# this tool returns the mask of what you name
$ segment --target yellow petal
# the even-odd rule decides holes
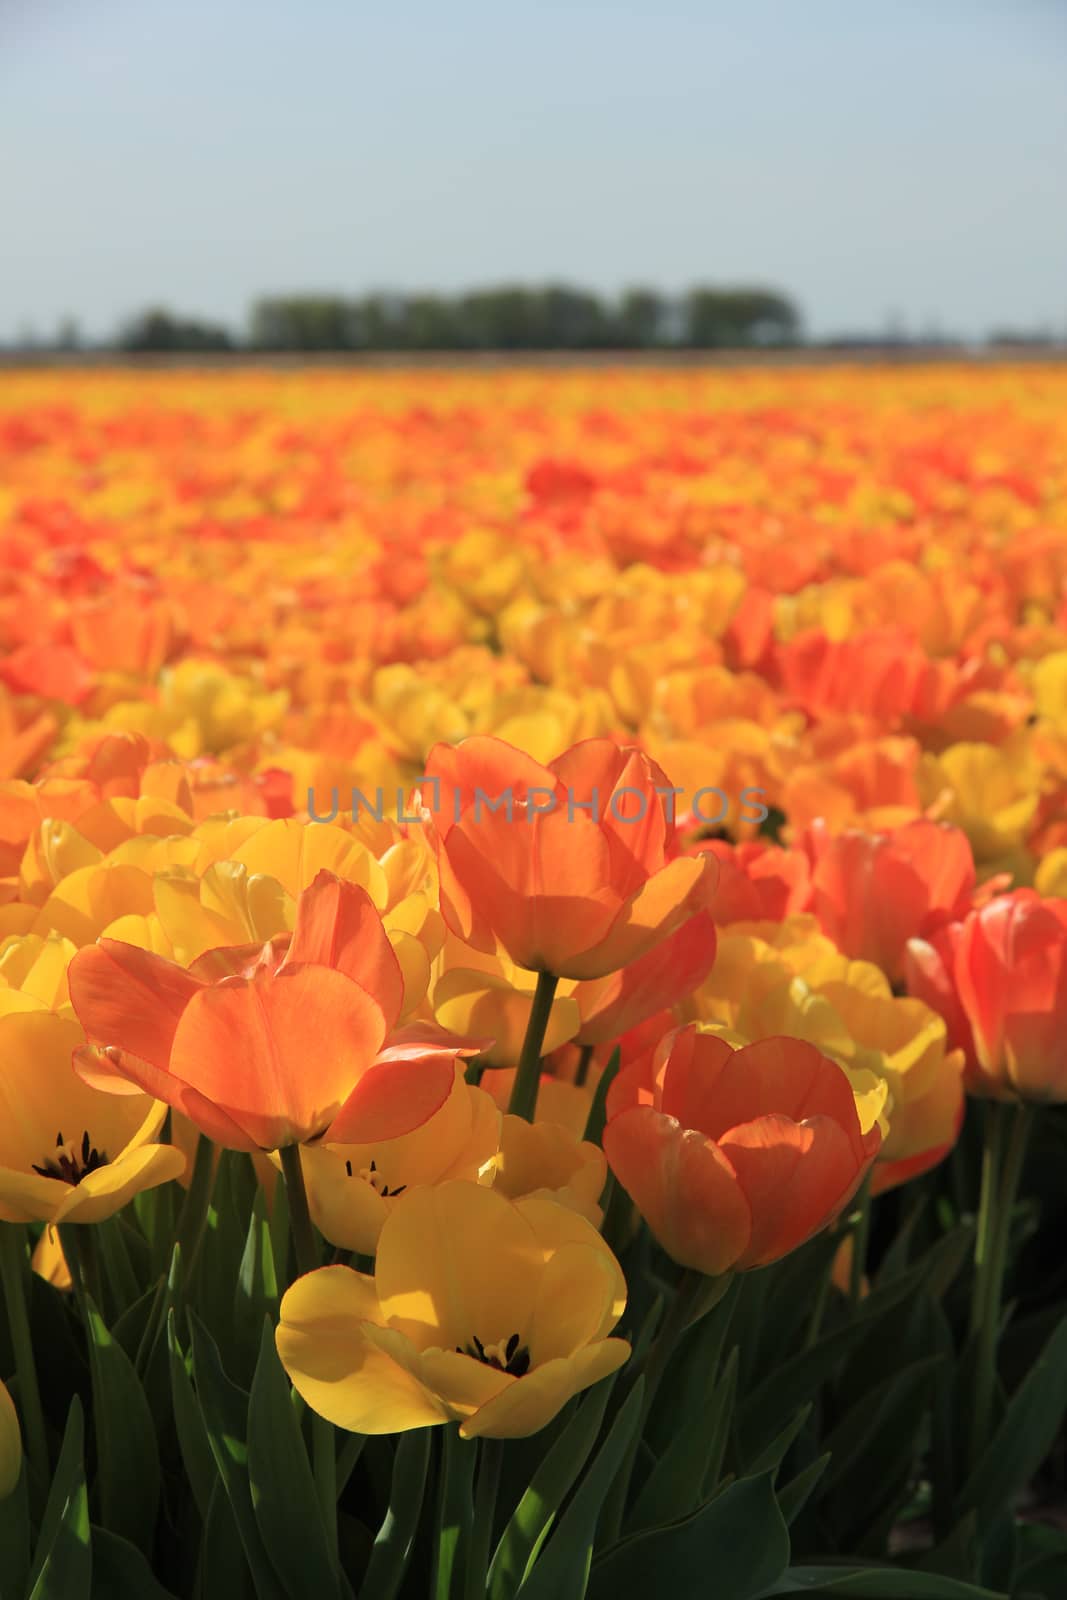
[[[324,1268],[299,1278],[282,1298],[276,1341],[279,1357],[296,1390],[312,1409],[335,1425],[354,1432],[372,1434],[396,1432],[449,1420],[448,1409],[393,1355],[393,1340],[383,1349],[366,1335],[381,1316],[372,1280],[343,1266]]]
[[[438,1186],[411,1190],[396,1202],[381,1232],[376,1263],[376,1281],[383,1313],[388,1323],[402,1332],[418,1349],[466,1347],[476,1336],[485,1345],[506,1341],[516,1332],[522,1334],[535,1301],[537,1279],[543,1258],[533,1229],[511,1201],[476,1183],[450,1182]]]
[[[492,1399],[460,1426],[462,1438],[488,1437],[501,1438],[526,1437],[538,1431],[554,1418],[572,1396],[604,1378],[624,1364],[630,1354],[630,1345],[621,1339],[606,1339],[584,1349],[568,1359],[555,1360],[535,1369]]]

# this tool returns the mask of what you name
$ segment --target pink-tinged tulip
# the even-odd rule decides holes
[[[966,1083],[972,1094],[1056,1103],[1067,1099],[1067,899],[1042,899],[1033,890],[1022,889],[994,898],[968,915],[961,923],[908,946],[908,989],[945,1015],[950,1041],[961,1045],[967,1053]]]
[[[530,970],[576,979],[599,979],[639,959],[710,905],[717,875],[713,857],[678,855],[664,794],[671,787],[661,769],[640,751],[597,738],[576,744],[546,768],[501,740],[474,736],[454,747],[438,744],[431,753],[426,772],[436,782],[423,793],[425,823],[438,851],[442,913],[451,930],[474,948],[493,951],[499,942],[514,962]]]
[[[715,921],[722,926],[741,920],[747,922],[780,921],[791,914],[809,910],[811,901],[810,862],[805,852],[769,845],[760,840],[745,841],[736,846],[724,840],[705,840],[691,847],[692,852],[701,851],[714,855],[719,867],[719,878],[712,909]]]
[[[876,1156],[882,1138],[877,1120],[865,1128],[846,1072],[812,1045],[794,1038],[767,1038],[737,1050],[718,1035],[691,1024],[664,1038],[651,1060],[635,1062],[621,1073],[610,1088],[603,1146],[613,1173],[634,1201],[661,1246],[679,1263],[711,1275],[767,1265],[797,1248],[836,1217],[855,1192]]]
[[[905,946],[910,938],[923,937],[938,926],[964,916],[972,904],[976,880],[974,860],[966,834],[954,827],[920,818],[889,833],[844,832],[832,838],[816,823],[808,833],[812,861],[813,908],[824,931],[847,956],[875,963],[895,983],[903,979]]]
[[[115,1073],[181,1112],[218,1145],[239,1150],[270,1150],[328,1135],[337,1142],[374,1143],[407,1134],[437,1111],[452,1090],[455,1056],[465,1047],[428,1023],[423,1040],[387,1037],[403,1003],[403,976],[379,916],[365,890],[323,871],[299,898],[294,932],[286,950],[280,939],[257,950],[209,952],[188,970],[137,947],[106,939],[81,951],[70,966],[71,1000],[91,1044],[106,1052],[106,1064],[84,1054],[75,1064],[97,1087],[114,1087]]]

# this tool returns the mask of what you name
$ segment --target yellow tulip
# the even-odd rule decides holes
[[[452,1093],[436,1113],[409,1134],[373,1145],[306,1144],[299,1150],[311,1214],[321,1234],[336,1247],[374,1255],[383,1225],[400,1196],[412,1188],[460,1179],[488,1184],[493,1181],[495,1160],[500,1144],[501,1113],[490,1095],[466,1083],[463,1064],[457,1062]]]
[[[599,1146],[576,1136],[572,1129],[547,1121],[529,1122],[521,1116],[504,1115],[494,1188],[512,1200],[539,1194],[577,1211],[599,1228],[603,1215],[599,1202],[607,1179],[607,1159]]]
[[[381,1231],[374,1277],[331,1266],[299,1278],[283,1297],[276,1338],[280,1358],[295,1388],[311,1408],[339,1427],[370,1435],[458,1421],[461,1437],[526,1437],[547,1425],[574,1394],[603,1379],[627,1360],[631,1347],[611,1333],[625,1307],[625,1283],[616,1259],[592,1226],[577,1213],[540,1196],[515,1202],[476,1184],[457,1182],[412,1190],[396,1204]]]
[[[90,1088],[71,1068],[72,1052],[84,1044],[84,1032],[70,1014],[57,1014],[32,997],[13,990],[0,990],[0,1058],[5,1066],[0,1078],[0,1219],[11,1222],[95,1222],[112,1215],[140,1191],[168,1181],[185,1169],[182,1151],[156,1142],[167,1107],[142,1093],[112,1094]]]

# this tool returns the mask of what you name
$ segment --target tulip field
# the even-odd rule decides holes
[[[6,371],[0,375],[0,1600],[748,1600],[798,1594],[877,1600],[1063,1600],[1067,1574],[1067,366],[934,366]]]

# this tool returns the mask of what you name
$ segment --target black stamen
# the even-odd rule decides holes
[[[345,1167],[347,1175],[350,1179],[353,1176],[353,1172],[351,1160],[345,1160]]]
[[[476,1335],[465,1349],[459,1345],[455,1347],[456,1353],[464,1354],[494,1369],[516,1377],[522,1377],[529,1371],[531,1360],[529,1350],[524,1346],[520,1348],[520,1337],[517,1332],[509,1337],[504,1348],[504,1362],[496,1354],[488,1355],[481,1340]]]
[[[61,1132],[57,1137],[56,1149],[64,1152],[39,1164],[32,1164],[32,1171],[41,1176],[62,1181],[72,1186],[77,1186],[87,1174],[109,1163],[106,1154],[92,1144],[89,1132],[85,1130],[79,1144],[68,1153],[65,1148]]]

